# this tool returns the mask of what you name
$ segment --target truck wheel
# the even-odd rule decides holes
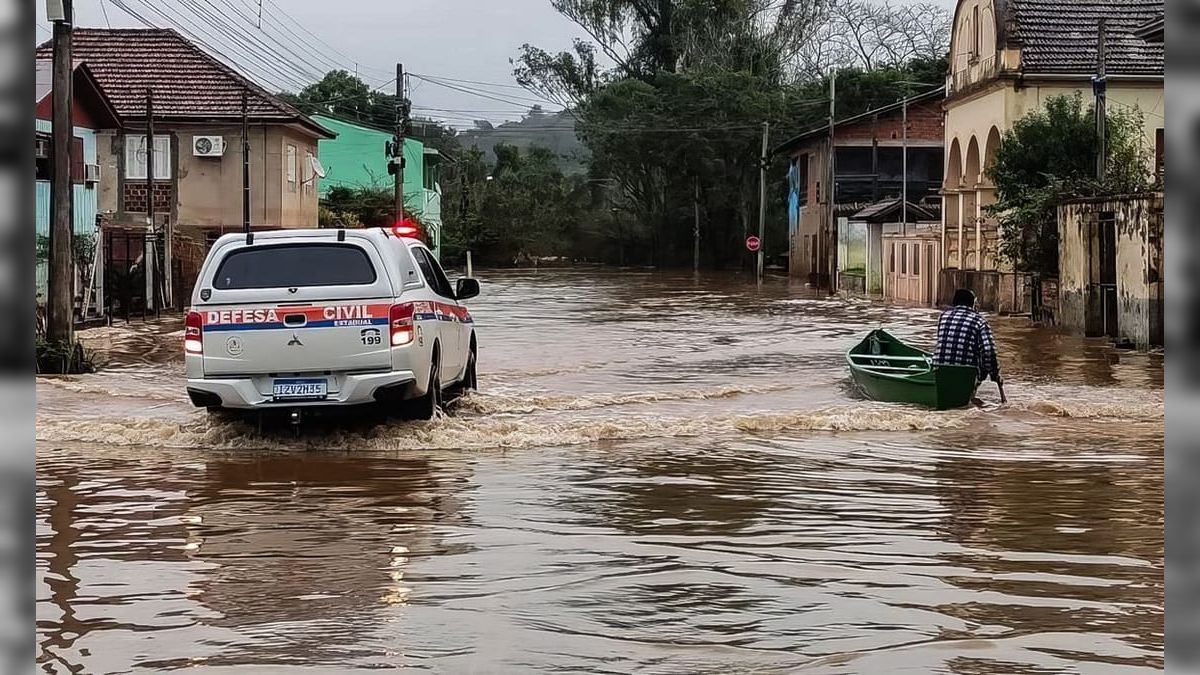
[[[460,386],[462,393],[478,390],[477,365],[477,351],[473,344],[468,359],[468,363]]]
[[[431,368],[427,390],[425,394],[409,402],[409,417],[414,419],[425,420],[433,419],[437,411],[443,407],[440,374],[440,361],[435,354]]]

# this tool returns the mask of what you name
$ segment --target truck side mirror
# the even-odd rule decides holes
[[[455,298],[458,300],[466,300],[480,295],[480,286],[478,280],[471,278],[459,278],[456,284]]]

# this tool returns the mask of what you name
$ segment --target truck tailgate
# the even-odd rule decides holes
[[[205,375],[229,375],[282,374],[379,370],[391,367],[388,327],[390,300],[385,298],[364,299],[285,305],[274,303],[205,306],[201,310],[202,318],[203,366]]]

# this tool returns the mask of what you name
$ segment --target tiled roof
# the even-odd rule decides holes
[[[86,64],[120,116],[127,121],[144,118],[147,88],[153,90],[155,119],[186,121],[241,120],[242,91],[248,91],[248,116],[252,121],[297,122],[324,136],[329,134],[297,109],[269,93],[170,29],[114,29],[76,28],[73,32],[73,58]],[[37,47],[37,59],[48,59],[52,56],[49,42]]]
[[[1008,16],[1011,28],[1008,41],[1021,44],[1022,70],[1027,73],[1060,74],[1090,74],[1095,72],[1097,64],[1097,23],[1102,16],[1107,19],[1107,52],[1106,71],[1110,74],[1145,75],[1162,75],[1164,71],[1164,46],[1160,43],[1147,42],[1137,36],[1137,31],[1148,22],[1163,15],[1165,0],[1008,0]]]

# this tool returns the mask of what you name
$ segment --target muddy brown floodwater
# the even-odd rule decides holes
[[[1010,405],[940,413],[861,400],[849,385],[842,354],[864,332],[879,325],[928,345],[936,312],[807,297],[802,289],[774,279],[760,289],[729,277],[568,270],[487,273],[477,302],[482,390],[454,417],[427,423],[339,422],[306,431],[299,439],[207,417],[189,406],[183,394],[180,324],[103,328],[86,334],[105,364],[99,375],[38,381],[37,580],[39,663],[44,672],[273,672],[293,666],[313,673],[409,667],[440,672],[894,672],[1011,673],[1152,671],[1163,668],[1163,357],[1113,350],[1100,341],[1058,336],[1017,319],[995,319]]]

